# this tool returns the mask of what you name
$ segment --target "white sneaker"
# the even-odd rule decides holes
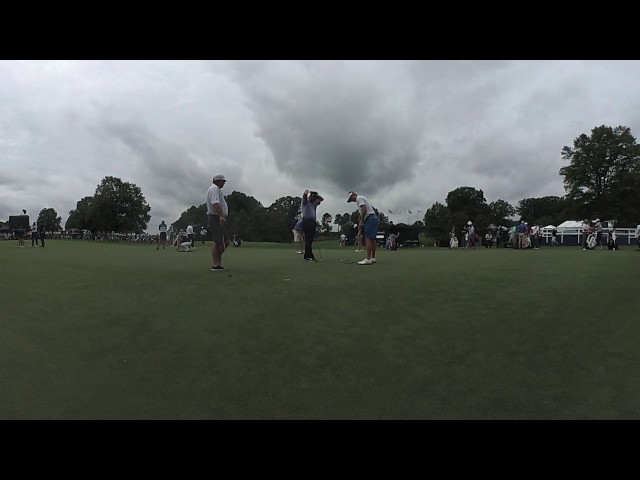
[[[373,263],[376,263],[376,258],[375,257],[371,259],[372,264]]]
[[[365,259],[361,260],[363,261],[356,262],[360,265],[369,265],[373,263],[373,261],[365,258]]]

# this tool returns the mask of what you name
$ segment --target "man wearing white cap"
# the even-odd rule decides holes
[[[212,183],[207,192],[207,197],[206,201],[208,218],[209,229],[212,233],[213,238],[212,249],[212,264],[211,271],[221,271],[226,270],[221,264],[222,255],[226,250],[230,242],[230,238],[226,228],[228,212],[228,206],[221,190],[224,186],[226,182],[224,175],[217,175],[212,178]]]
[[[354,191],[350,191],[347,199],[347,203],[354,202],[358,205],[360,218],[358,228],[363,231],[366,247],[366,258],[356,263],[360,265],[368,265],[376,263],[376,241],[377,229],[379,221],[374,209],[366,197],[359,195]]]

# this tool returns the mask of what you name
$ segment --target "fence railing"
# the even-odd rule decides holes
[[[561,229],[557,229],[556,241],[560,244],[565,243],[565,237],[570,240],[567,243],[573,245],[578,244],[582,244],[585,234],[581,228],[563,228]],[[628,245],[637,244],[638,240],[635,232],[636,228],[615,228],[616,244],[621,245],[625,244]],[[551,243],[552,233],[552,229],[542,228],[542,237],[547,243]],[[611,232],[606,229],[603,233],[603,237],[607,242]]]

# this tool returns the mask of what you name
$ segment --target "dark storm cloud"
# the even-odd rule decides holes
[[[403,92],[389,90],[386,85],[394,80],[394,74],[374,63],[326,62],[303,63],[294,65],[287,62],[257,64],[253,62],[236,64],[236,79],[246,93],[246,104],[253,113],[257,128],[256,134],[263,139],[272,152],[277,166],[284,172],[298,179],[319,178],[343,191],[356,187],[375,193],[382,185],[393,184],[406,178],[419,159],[418,149],[423,129],[412,88]],[[264,88],[265,82],[277,81],[278,75],[290,73],[293,80],[286,85],[280,84],[273,89]],[[407,77],[398,77],[399,88],[406,86]]]
[[[155,231],[160,216],[174,222],[189,206],[202,204],[212,176],[221,172],[230,179],[226,191],[239,190],[267,205],[283,195],[301,195],[304,188],[320,189],[326,198],[318,214],[346,212],[346,192],[352,188],[368,196],[376,207],[395,211],[420,208],[424,211],[460,185],[482,189],[488,202],[501,198],[515,205],[522,198],[565,194],[558,171],[564,164],[560,156],[561,148],[598,125],[628,126],[637,138],[640,130],[639,89],[640,61],[73,61],[0,61],[0,219],[23,208],[33,212],[53,206],[64,219],[81,197],[90,195],[107,174],[138,185],[152,209],[151,229]]]

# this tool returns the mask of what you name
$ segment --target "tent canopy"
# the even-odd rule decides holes
[[[582,226],[582,221],[569,220],[560,224],[557,228],[581,228]]]

